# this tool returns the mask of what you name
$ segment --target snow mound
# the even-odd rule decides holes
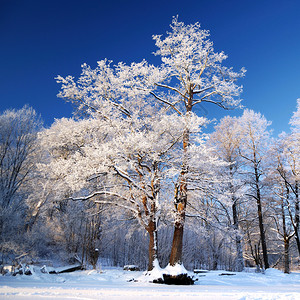
[[[156,259],[153,264],[154,267],[152,271],[148,271],[143,273],[144,274],[136,279],[137,281],[146,282],[153,282],[153,280],[162,279],[163,279],[163,275],[168,275],[175,276],[183,274],[188,274],[188,272],[182,264],[176,264],[175,266],[167,265],[165,268],[161,268],[158,261]]]
[[[188,272],[182,264],[176,264],[175,266],[171,266],[169,263],[166,268],[164,270],[164,274],[173,275],[171,276],[176,276],[182,274],[187,274]]]
[[[153,261],[153,270],[144,272],[143,275],[136,279],[139,281],[146,282],[153,282],[153,280],[160,279],[164,278],[163,277],[164,271],[165,270],[161,268],[157,259]]]

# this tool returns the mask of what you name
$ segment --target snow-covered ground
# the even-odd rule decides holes
[[[143,275],[143,272],[136,272],[124,271],[118,268],[104,268],[101,273],[94,271],[78,271],[71,273],[65,273],[56,275],[52,274],[43,274],[38,270],[31,276],[20,275],[14,276],[0,276],[0,299],[102,299],[118,299],[122,300],[133,299],[140,299],[144,300],[153,299],[175,300],[194,299],[211,299],[215,300],[224,299],[241,299],[245,300],[262,299],[300,299],[300,273],[296,272],[288,275],[274,269],[267,270],[265,274],[259,274],[252,272],[248,272],[234,273],[236,275],[219,275],[223,273],[233,273],[222,271],[211,271],[195,275],[198,279],[193,286],[172,286],[149,283]]]

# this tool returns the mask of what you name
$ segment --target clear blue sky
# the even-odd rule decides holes
[[[154,63],[156,58],[151,54],[156,49],[151,34],[164,34],[168,29],[173,15],[179,15],[179,20],[189,23],[200,22],[203,29],[211,30],[211,38],[217,51],[223,50],[229,57],[226,62],[226,66],[232,66],[236,71],[244,66],[247,70],[246,78],[241,81],[244,87],[243,105],[262,113],[272,122],[275,133],[289,129],[288,122],[296,106],[296,99],[300,97],[300,1],[294,0],[245,0],[188,0],[118,1],[86,0],[80,1],[72,0],[0,0],[0,111],[10,108],[19,108],[28,103],[41,114],[48,127],[55,118],[71,116],[72,107],[56,97],[60,87],[54,80],[55,75],[69,75],[78,76],[81,71],[81,64],[85,62],[95,68],[97,60],[108,58],[116,62],[120,61],[131,62],[146,59]],[[208,105],[205,107],[208,118],[219,117],[229,113]]]

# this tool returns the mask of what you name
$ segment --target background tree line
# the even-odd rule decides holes
[[[222,159],[223,164],[214,167],[213,172],[216,178],[212,181],[203,177],[202,185],[197,188],[199,181],[194,178],[193,185],[189,191],[191,200],[187,208],[185,233],[183,243],[183,263],[188,268],[199,268],[241,270],[246,266],[266,267],[266,261],[268,266],[281,268],[289,273],[291,266],[297,267],[299,259],[299,122],[300,100],[291,121],[291,132],[282,134],[275,139],[270,133],[269,122],[260,114],[246,109],[241,117],[223,117],[205,142],[212,153]],[[67,160],[66,156],[71,147],[75,147],[74,135],[81,139],[83,134],[89,135],[86,126],[77,132],[76,126],[86,125],[79,121],[62,119],[58,121],[49,129],[41,129],[41,121],[32,108],[25,107],[20,110],[10,110],[1,114],[1,250],[3,260],[27,253],[33,258],[57,258],[66,259],[76,254],[86,264],[96,265],[95,249],[99,249],[101,260],[113,265],[136,264],[144,268],[148,265],[148,238],[142,224],[132,211],[123,206],[129,205],[130,199],[123,202],[108,189],[109,185],[117,187],[119,194],[128,189],[119,179],[116,170],[110,179],[106,173],[89,180],[90,191],[99,184],[107,189],[107,193],[97,195],[97,199],[80,199],[80,196],[70,200],[68,187],[57,174],[51,174],[48,150],[52,148],[62,152],[63,160]],[[168,263],[172,242],[173,211],[171,194],[175,183],[168,179],[167,183],[162,189],[161,194],[165,194],[159,206],[158,258],[163,266]],[[57,139],[62,132],[71,144],[58,145],[48,140],[50,130],[52,138]],[[78,194],[87,192],[86,187],[82,187]],[[64,165],[67,171],[70,168],[67,161]],[[41,168],[42,162],[46,164],[47,168]],[[42,145],[46,134],[47,143]],[[173,157],[168,155],[167,162]],[[55,164],[55,171],[60,172]]]

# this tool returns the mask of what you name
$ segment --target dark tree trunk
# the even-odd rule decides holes
[[[286,225],[284,209],[284,205],[282,202],[281,209],[282,218],[283,226],[283,230],[284,248],[284,273],[290,273],[290,267],[289,250],[289,242],[290,238],[288,236],[286,229]]]
[[[183,236],[183,225],[179,223],[175,224],[173,239],[171,252],[169,264],[172,266],[176,265],[178,263],[180,264],[182,261],[182,256]]]
[[[213,255],[213,259],[212,270],[217,270],[218,264],[218,257]]]
[[[298,181],[296,181],[295,184],[295,221],[297,229],[298,233],[299,231],[300,222],[299,207],[299,192]]]
[[[254,170],[255,170],[256,190],[257,209],[258,213],[259,225],[260,234],[262,246],[263,256],[264,265],[265,269],[269,268],[268,256],[267,251],[266,239],[265,235],[263,219],[262,208],[261,196],[260,192],[259,181],[259,174],[257,165],[256,164]],[[256,162],[256,157],[254,157],[254,158]]]
[[[289,247],[290,239],[291,239],[293,235],[289,235],[287,231],[286,223],[285,208],[284,201],[282,198],[281,207],[282,223],[283,227],[283,231],[284,247],[284,273],[290,274],[290,266]],[[285,180],[286,194],[286,198],[288,201],[289,197],[289,188],[287,183]]]
[[[289,211],[289,215],[292,225],[294,229],[294,233],[297,247],[299,259],[300,257],[300,246],[299,227],[299,202],[298,184],[297,180],[295,183],[295,187],[296,188],[292,189],[295,195],[295,212],[293,216],[291,209],[288,205],[289,209],[287,210]],[[284,179],[287,192],[287,197],[289,194],[289,190],[288,186],[290,186],[290,185],[286,178],[285,174],[284,174],[279,171],[280,174],[283,179]]]
[[[296,181],[295,184],[295,220],[294,224],[295,236],[297,247],[299,256],[300,258],[300,244],[299,227],[300,223],[299,206],[299,192],[298,181]]]
[[[268,258],[266,242],[265,234],[264,229],[263,219],[262,215],[262,211],[261,200],[259,199],[257,199],[257,205],[259,221],[259,225],[261,241],[262,245],[263,257],[264,265],[265,269],[269,268]]]
[[[298,253],[299,259],[300,257],[300,241],[299,232],[297,228],[298,227],[293,228],[295,229],[295,238],[297,246]]]
[[[289,274],[290,272],[290,266],[289,249],[289,238],[285,238],[284,241],[284,273],[285,273]]]

